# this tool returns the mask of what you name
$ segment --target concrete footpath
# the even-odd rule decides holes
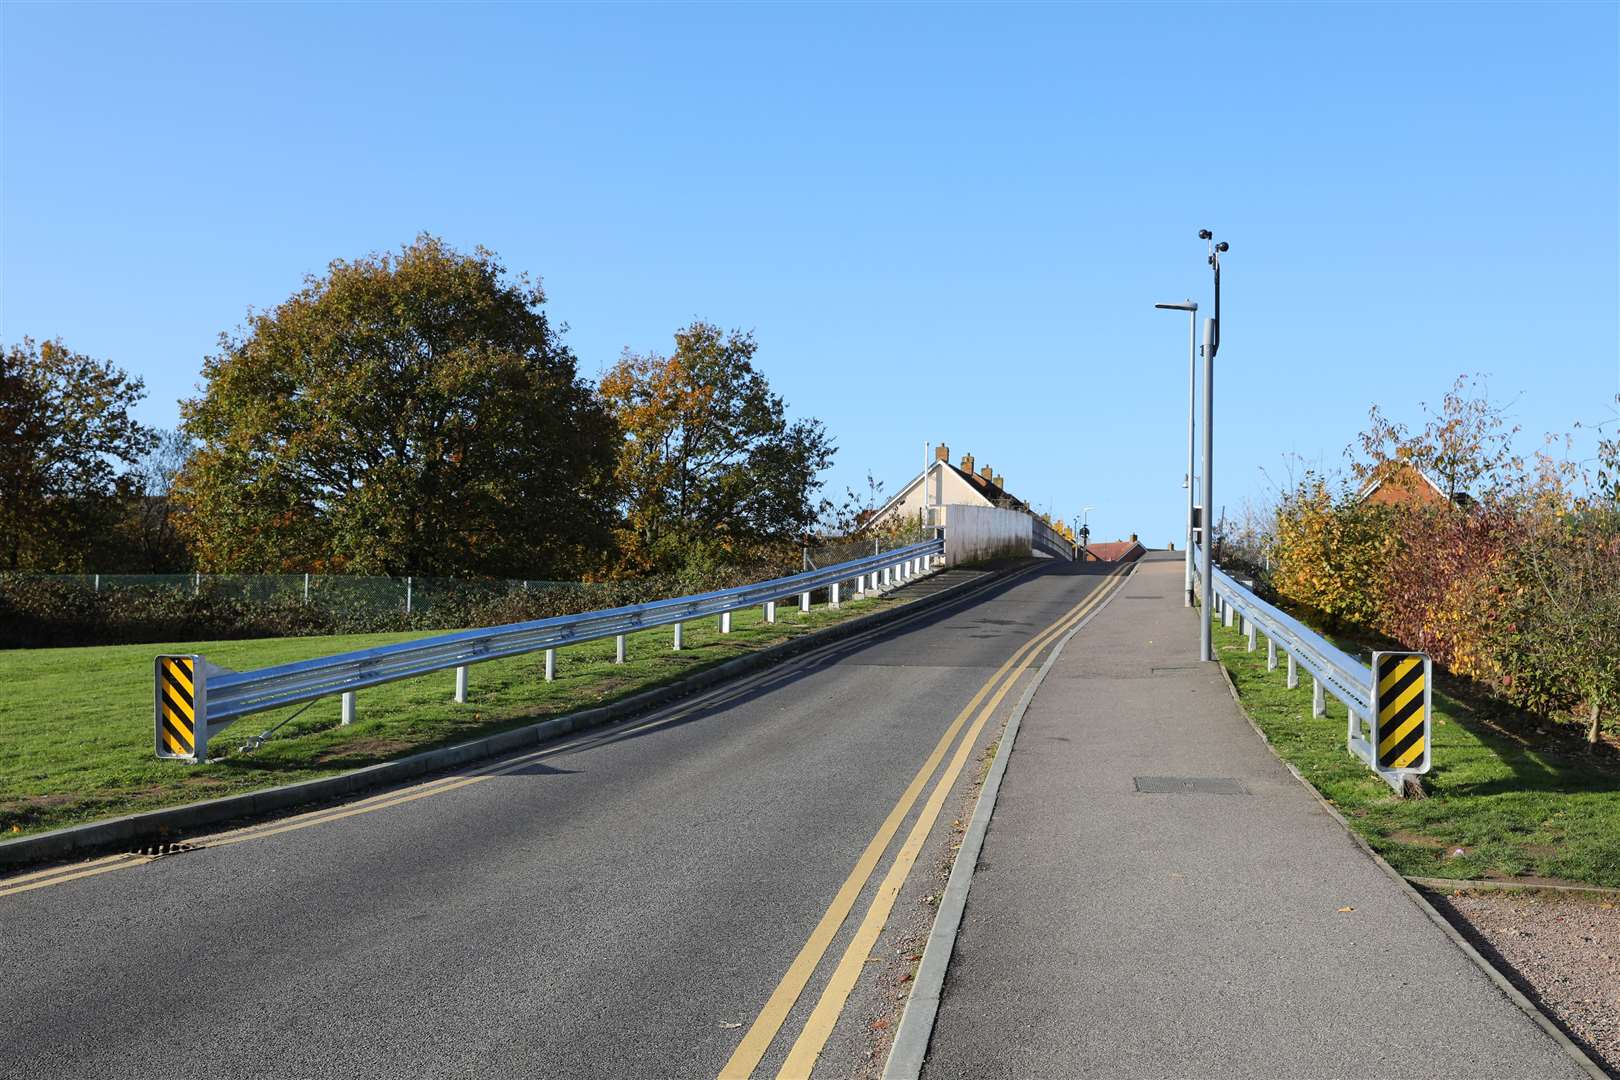
[[[1586,1075],[1548,1035],[1510,1001],[1346,834],[1277,760],[1244,720],[1215,666],[1197,663],[1197,617],[1182,607],[1180,558],[1150,557],[1107,609],[1069,644],[1031,704],[1016,740],[972,886],[924,1068],[926,1077],[1578,1077]],[[1136,778],[1214,779],[1243,793],[1142,793]]]

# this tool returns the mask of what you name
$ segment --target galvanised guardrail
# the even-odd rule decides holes
[[[1265,601],[1217,567],[1212,567],[1211,611],[1203,617],[1219,617],[1225,626],[1238,628],[1246,636],[1248,651],[1256,651],[1258,635],[1266,640],[1268,670],[1277,670],[1279,651],[1285,656],[1287,687],[1297,688],[1300,667],[1313,677],[1312,716],[1323,717],[1328,694],[1347,706],[1347,748],[1401,794],[1431,767],[1430,732],[1432,665],[1428,655],[1418,652],[1374,651],[1370,668],[1298,620]],[[1195,547],[1193,567],[1202,566]]]
[[[200,655],[160,655],[154,665],[156,751],[159,757],[196,762],[206,761],[209,739],[245,715],[342,695],[342,724],[353,723],[356,691],[403,679],[455,669],[455,701],[466,700],[468,668],[473,664],[544,650],[546,681],[553,679],[557,647],[616,637],[618,663],[625,659],[625,634],[650,627],[673,626],[673,649],[682,648],[682,624],[699,618],[719,616],[721,632],[729,632],[732,611],[763,605],[767,622],[775,622],[777,602],[797,596],[801,610],[809,611],[812,592],[827,589],[831,606],[839,606],[845,583],[854,582],[856,595],[880,591],[928,571],[945,550],[942,534],[932,539],[830,566],[764,582],[696,595],[484,629],[475,629],[240,673],[213,665]]]
[[[1032,537],[1034,546],[1056,557],[1072,561],[1076,555],[1076,545],[1038,516],[1031,514],[1033,532]]]

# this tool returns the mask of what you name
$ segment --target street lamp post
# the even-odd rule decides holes
[[[1205,321],[1203,350],[1204,358],[1204,440],[1202,495],[1203,519],[1200,576],[1203,589],[1204,605],[1200,612],[1200,656],[1202,661],[1209,662],[1214,660],[1211,623],[1212,571],[1212,544],[1211,509],[1213,505],[1212,466],[1213,442],[1213,361],[1218,350],[1220,325],[1220,255],[1230,248],[1226,242],[1214,243],[1211,230],[1200,230],[1199,237],[1210,243],[1208,261],[1213,271],[1214,295],[1214,315]]]
[[[1193,539],[1194,533],[1195,427],[1197,347],[1197,303],[1189,299],[1181,303],[1168,302],[1155,304],[1156,309],[1185,311],[1189,313],[1189,377],[1187,467],[1184,486],[1187,493],[1185,575],[1184,586],[1184,607],[1192,607],[1194,590]]]

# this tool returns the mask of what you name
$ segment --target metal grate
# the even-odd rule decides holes
[[[1140,793],[1173,794],[1200,794],[1245,795],[1250,793],[1238,780],[1231,778],[1204,778],[1149,776],[1139,776],[1134,778],[1136,790]]]

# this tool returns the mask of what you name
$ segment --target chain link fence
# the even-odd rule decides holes
[[[317,574],[227,575],[193,574],[121,574],[27,575],[36,580],[77,585],[97,593],[136,588],[172,590],[182,594],[248,603],[301,602],[358,611],[426,613],[452,602],[459,606],[521,592],[558,589],[579,593],[582,598],[595,591],[607,595],[610,588],[590,583],[527,579],[473,579],[438,577],[395,577]]]

